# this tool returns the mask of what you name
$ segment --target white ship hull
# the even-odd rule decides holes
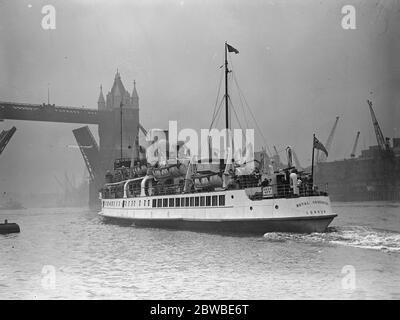
[[[263,234],[269,232],[297,232],[302,233],[323,232],[336,216],[332,211],[329,196],[318,196],[283,198],[266,198],[259,200],[251,200],[247,195],[245,190],[230,190],[228,191],[175,195],[112,199],[102,199],[102,210],[99,214],[103,217],[122,222],[134,223],[136,226],[220,232],[255,234]]]

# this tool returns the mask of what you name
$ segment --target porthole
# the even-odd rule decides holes
[[[232,200],[234,197],[234,195],[231,195]]]
[[[279,209],[279,206],[277,205],[275,205],[275,209]]]
[[[251,205],[250,208],[251,212],[253,209],[253,207]]]

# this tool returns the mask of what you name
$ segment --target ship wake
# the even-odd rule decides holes
[[[395,252],[400,253],[400,233],[393,231],[384,230],[361,226],[345,226],[341,227],[329,227],[326,232],[322,233],[301,234],[285,233],[268,233],[263,236],[266,241],[277,242],[282,242],[291,241],[307,243],[320,244],[327,243],[327,244],[347,246],[373,250],[377,250],[387,252]]]

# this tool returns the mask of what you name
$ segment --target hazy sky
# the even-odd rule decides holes
[[[341,116],[329,159],[349,157],[357,130],[361,130],[360,149],[376,143],[366,100],[371,98],[385,136],[400,136],[400,2],[395,0],[377,1],[341,1],[293,0],[289,1],[227,0],[66,0],[0,0],[0,101],[41,103],[47,101],[47,88],[49,84],[51,104],[96,108],[100,83],[105,91],[110,90],[117,67],[127,90],[131,90],[135,79],[140,99],[140,122],[147,128],[168,126],[168,120],[177,120],[179,127],[208,128],[214,107],[223,59],[223,47],[225,39],[241,52],[231,57],[239,84],[271,149],[274,144],[281,151],[288,145],[294,146],[302,165],[309,165],[313,131],[325,143],[336,116]],[[0,190],[27,192],[51,191],[58,187],[53,175],[62,177],[66,171],[81,178],[84,164],[78,149],[68,146],[76,144],[71,130],[81,125],[14,121],[0,122],[0,130],[16,126],[17,132],[0,158]],[[56,9],[56,30],[45,30],[41,28],[42,6],[52,4]],[[341,7],[349,4],[356,8],[356,30],[343,30]],[[233,102],[240,118],[241,105],[232,92]],[[260,146],[265,143],[256,133],[256,142]],[[92,131],[97,135],[97,126],[91,126]],[[254,126],[247,113],[250,127]]]

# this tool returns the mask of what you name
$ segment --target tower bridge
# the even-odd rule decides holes
[[[46,104],[38,105],[40,104],[33,104],[9,102],[4,102],[0,101],[0,119],[24,120],[35,121],[42,121],[55,122],[70,123],[99,124],[100,112],[96,109],[92,109],[68,107],[58,106]]]
[[[90,175],[89,205],[95,205],[98,201],[98,190],[103,184],[106,171],[113,168],[114,159],[122,157],[135,160],[138,154],[137,143],[139,127],[139,100],[135,81],[131,95],[125,88],[118,70],[111,89],[104,98],[102,86],[100,86],[97,109],[79,108],[46,104],[38,104],[7,102],[0,102],[0,121],[8,119],[13,120],[40,121],[51,122],[85,124],[93,124],[98,125],[99,144],[95,139],[87,126],[82,127],[72,130]]]

